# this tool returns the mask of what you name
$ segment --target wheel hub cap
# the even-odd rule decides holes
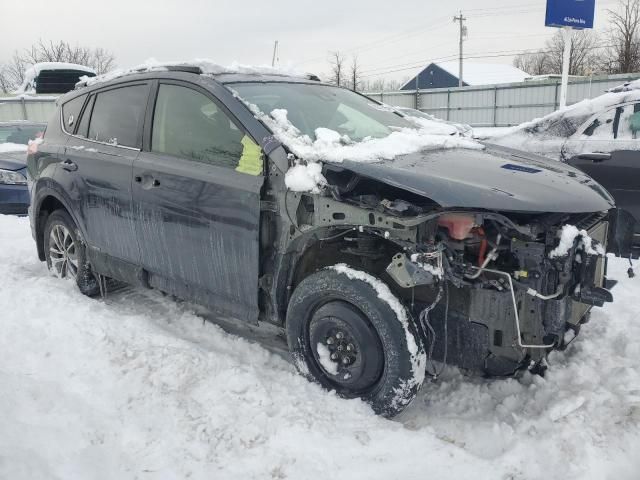
[[[76,245],[68,229],[64,225],[58,224],[51,229],[49,244],[49,251],[51,263],[51,267],[56,276],[60,278],[76,278],[78,270],[78,258]]]

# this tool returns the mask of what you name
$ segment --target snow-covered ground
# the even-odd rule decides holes
[[[628,280],[624,261],[613,260],[609,268],[621,282],[614,291],[616,303],[596,312],[567,352],[552,354],[546,378],[526,376],[520,380],[469,379],[450,368],[438,383],[427,383],[415,402],[396,422],[377,418],[363,402],[342,400],[299,377],[283,355],[226,332],[195,314],[192,308],[152,292],[128,289],[110,296],[106,301],[84,298],[71,283],[50,277],[44,264],[38,262],[27,219],[0,216],[0,478],[5,479],[270,479],[359,478],[376,479],[640,479],[640,278]]]

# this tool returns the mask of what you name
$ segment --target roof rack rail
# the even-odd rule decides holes
[[[165,66],[166,70],[171,71],[190,73],[198,74],[202,74],[203,72],[201,68],[202,67],[190,65],[171,65],[169,66]]]

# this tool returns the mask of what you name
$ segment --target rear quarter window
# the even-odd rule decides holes
[[[75,98],[63,104],[62,109],[62,119],[64,128],[67,132],[72,133],[74,132],[75,126],[78,122],[78,119],[83,105],[87,97],[86,94]]]
[[[146,84],[121,87],[98,93],[95,99],[91,115],[87,138],[117,146],[140,148],[141,131],[148,95],[148,88]]]

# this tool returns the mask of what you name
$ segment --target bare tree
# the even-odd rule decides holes
[[[331,52],[329,61],[331,65],[331,75],[330,82],[338,86],[340,86],[346,83],[345,74],[344,61],[345,61],[344,57],[341,53],[336,51],[337,52]]]
[[[358,64],[358,59],[357,55],[353,55],[350,71],[350,86],[353,91],[359,91],[362,89],[361,78],[361,68],[359,62]]]
[[[537,52],[519,55],[514,60],[514,65],[532,75],[561,74],[565,41],[561,31],[557,31],[552,38],[547,41],[544,48]],[[597,35],[589,30],[573,31],[571,42],[571,54],[569,68],[569,75],[585,75],[592,72],[599,63],[599,59],[596,54],[598,39]]]
[[[377,78],[377,79],[370,81],[367,82],[366,89],[367,91],[380,92],[384,91],[386,86],[386,83],[384,78]]]
[[[39,42],[21,51],[15,50],[10,63],[0,68],[0,89],[6,92],[17,89],[24,82],[25,72],[32,64],[44,62],[63,62],[79,64],[91,67],[100,75],[114,68],[115,64],[115,58],[113,54],[102,48],[94,48],[74,46],[65,41],[53,42],[45,42],[39,39]]]
[[[636,72],[640,70],[640,0],[620,0],[617,11],[607,10],[609,21],[609,27],[606,32],[607,47],[600,58],[601,68],[608,73],[625,73]]]
[[[549,67],[548,56],[546,52],[541,51],[541,52],[522,54],[515,57],[513,63],[514,66],[533,76],[538,75],[544,75],[549,73]]]
[[[591,72],[598,61],[595,54],[598,42],[598,38],[596,34],[587,30],[574,31],[571,40],[571,53],[569,65],[569,75],[585,75]],[[545,49],[547,53],[547,59],[549,66],[549,73],[553,73],[558,74],[562,73],[563,55],[565,43],[564,38],[560,30],[546,43]]]

